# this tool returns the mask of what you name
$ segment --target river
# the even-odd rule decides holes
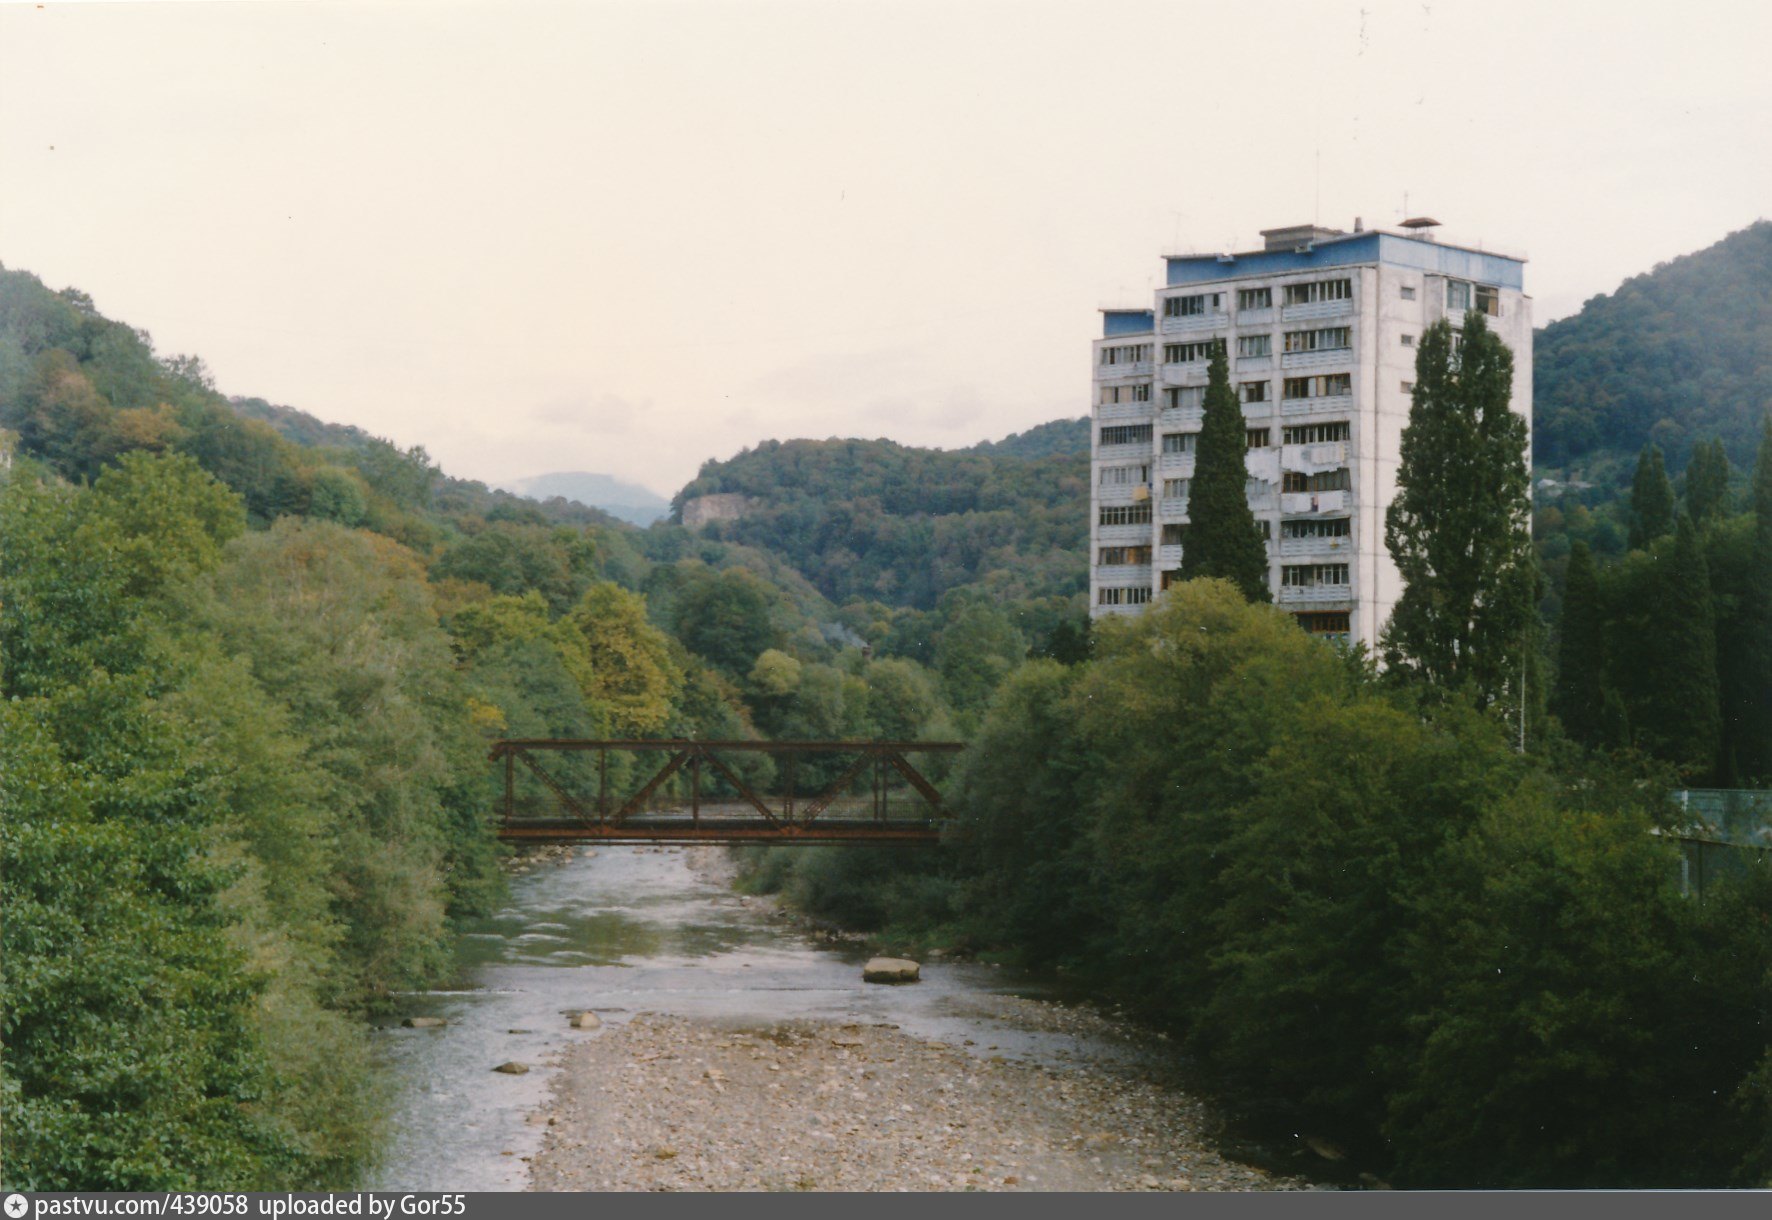
[[[499,913],[464,930],[459,983],[443,990],[409,994],[376,1038],[394,1082],[393,1112],[383,1158],[366,1185],[377,1190],[523,1190],[546,1128],[535,1120],[547,1103],[559,1056],[579,1040],[603,1037],[639,1014],[768,1022],[808,1019],[895,1026],[910,1037],[943,1043],[994,1063],[1029,1064],[1065,1071],[1134,1063],[1152,1052],[1147,1040],[1050,1022],[1038,1029],[1004,1011],[1009,996],[1038,997],[1042,988],[1005,971],[978,964],[925,963],[922,982],[898,987],[862,984],[859,953],[817,946],[763,900],[737,895],[708,863],[711,849],[607,847],[513,877],[509,902]],[[584,1009],[595,1010],[606,1024],[596,1032],[570,1029],[568,1015]],[[416,1015],[446,1018],[439,1028],[405,1028],[397,1022]],[[531,1066],[527,1075],[504,1075],[491,1069],[510,1060]]]

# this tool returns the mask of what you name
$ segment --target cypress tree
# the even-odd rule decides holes
[[[1680,513],[1671,549],[1657,548],[1655,619],[1658,637],[1643,653],[1643,664],[1650,668],[1648,686],[1656,695],[1640,716],[1639,742],[1656,755],[1676,764],[1687,779],[1701,779],[1713,773],[1722,736],[1715,636],[1715,613],[1707,561],[1695,526],[1688,514]]]
[[[1538,660],[1537,567],[1531,542],[1527,423],[1510,409],[1513,355],[1477,311],[1466,314],[1461,348],[1455,354],[1451,324],[1443,320],[1426,329],[1418,346],[1415,387],[1408,424],[1402,436],[1396,495],[1386,515],[1386,543],[1406,585],[1381,639],[1387,668],[1398,677],[1413,677],[1445,689],[1468,689],[1481,707],[1543,698],[1538,683],[1525,683],[1521,674]]]
[[[1249,601],[1271,602],[1266,547],[1247,501],[1246,432],[1238,398],[1229,381],[1227,354],[1222,340],[1215,344],[1209,367],[1209,376],[1189,498],[1189,525],[1183,549],[1181,571],[1183,579],[1218,577],[1232,582]]]
[[[1686,472],[1685,491],[1688,510],[1696,523],[1701,525],[1726,514],[1728,507],[1728,487],[1730,468],[1726,448],[1720,438],[1708,442],[1700,441],[1695,444],[1693,454]]]
[[[1552,705],[1569,738],[1591,747],[1614,744],[1607,721],[1607,702],[1604,684],[1605,658],[1603,615],[1597,574],[1587,543],[1577,540],[1572,544],[1564,592],[1557,680]]]
[[[1631,491],[1629,547],[1634,550],[1647,549],[1650,543],[1673,532],[1675,525],[1675,503],[1672,488],[1665,472],[1662,452],[1651,443],[1641,451]]]

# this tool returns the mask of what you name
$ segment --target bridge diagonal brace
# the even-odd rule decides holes
[[[808,825],[831,805],[859,775],[862,770],[876,755],[872,749],[861,752],[854,762],[828,787],[804,807],[800,822],[802,826]]]
[[[556,796],[567,810],[587,825],[595,825],[598,819],[578,801],[522,749],[510,749],[507,756],[513,756],[538,777]]]
[[[618,824],[631,814],[637,812],[660,786],[687,763],[691,750],[685,749],[677,751],[655,775],[620,807],[613,816],[612,821]]]
[[[939,791],[915,768],[905,760],[901,754],[895,751],[887,751],[884,756],[887,763],[900,773],[923,797],[930,806],[940,815],[946,812],[945,806]]]
[[[732,784],[739,795],[751,805],[773,827],[778,829],[782,828],[782,823],[748,783],[731,770],[714,752],[704,750],[701,755]]]

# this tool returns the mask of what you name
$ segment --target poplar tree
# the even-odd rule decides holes
[[[1181,571],[1183,579],[1218,577],[1230,581],[1250,602],[1271,602],[1266,547],[1247,500],[1246,433],[1237,394],[1229,382],[1226,346],[1221,339],[1214,346],[1189,498],[1189,525],[1183,549]]]
[[[1672,488],[1665,471],[1663,456],[1658,446],[1649,443],[1640,453],[1631,491],[1629,545],[1632,550],[1646,549],[1654,541],[1673,532],[1675,527],[1675,502]]]
[[[1461,347],[1454,351],[1453,328],[1445,319],[1427,328],[1420,339],[1409,422],[1402,435],[1396,494],[1386,514],[1386,544],[1406,585],[1381,638],[1386,667],[1396,676],[1420,680],[1444,690],[1467,689],[1481,708],[1505,702],[1518,709],[1543,695],[1524,675],[1538,660],[1537,571],[1530,535],[1530,503],[1526,421],[1510,409],[1514,357],[1478,311],[1465,315]]]
[[[1603,614],[1597,573],[1587,544],[1577,539],[1571,549],[1564,592],[1557,680],[1551,704],[1569,738],[1591,747],[1611,745],[1604,684],[1605,658]]]

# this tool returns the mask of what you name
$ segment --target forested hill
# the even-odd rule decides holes
[[[1751,465],[1763,416],[1772,406],[1772,222],[1762,220],[1699,252],[1675,259],[1624,282],[1616,292],[1590,299],[1577,314],[1544,327],[1534,338],[1535,463],[1554,470],[1574,470],[1595,482],[1623,483],[1640,449],[1652,441],[1664,451],[1672,468],[1682,469],[1696,438],[1721,437],[1736,467]]]
[[[969,452],[984,453],[1002,457],[1037,458],[1050,456],[1087,457],[1090,451],[1090,419],[1085,417],[1052,421],[1009,436],[1000,441],[980,443],[969,448]]]
[[[929,609],[949,590],[982,582],[1000,596],[1039,597],[1080,593],[1086,585],[1086,563],[1088,442],[1086,422],[1053,423],[997,444],[958,452],[915,448],[884,440],[849,439],[768,441],[727,461],[709,461],[672,502],[678,520],[687,501],[714,493],[738,493],[751,498],[739,518],[708,524],[707,533],[774,552],[785,558],[826,596],[839,603],[858,599]],[[1081,442],[1057,443],[1068,432],[1081,433]]]

